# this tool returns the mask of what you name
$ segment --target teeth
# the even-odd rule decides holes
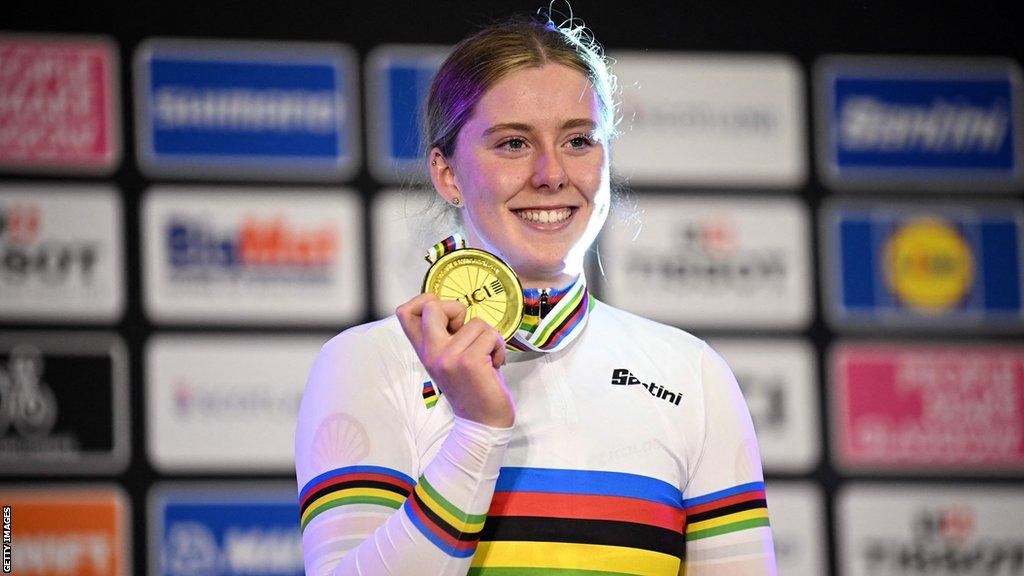
[[[542,223],[559,223],[569,218],[572,212],[570,208],[563,208],[555,210],[520,210],[515,212],[519,217],[525,220]]]

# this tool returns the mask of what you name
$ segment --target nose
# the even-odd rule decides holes
[[[556,150],[545,150],[537,156],[535,163],[532,183],[535,188],[546,188],[550,190],[558,190],[565,186],[567,182],[567,175],[562,159]]]

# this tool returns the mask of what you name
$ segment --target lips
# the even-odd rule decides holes
[[[569,207],[563,207],[551,209],[532,209],[514,210],[514,212],[519,218],[532,223],[547,224],[557,224],[568,220],[572,215],[574,209]]]

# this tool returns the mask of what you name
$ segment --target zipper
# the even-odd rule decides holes
[[[548,295],[546,289],[542,289],[540,295],[539,314],[540,318],[544,318],[550,309],[548,301]]]

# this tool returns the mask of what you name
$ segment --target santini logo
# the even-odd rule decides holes
[[[641,385],[653,396],[663,399],[675,405],[679,405],[682,395],[678,393],[671,392],[653,382],[649,383],[642,382],[626,369],[614,369],[611,378],[611,384],[628,386],[633,385]]]

